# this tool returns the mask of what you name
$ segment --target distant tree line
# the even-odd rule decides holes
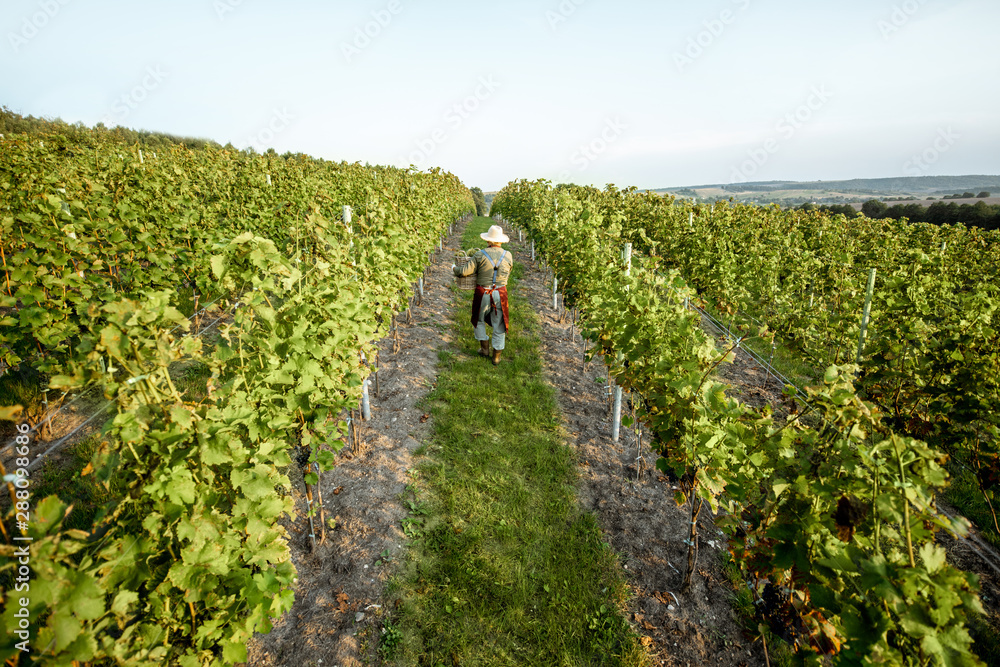
[[[960,204],[942,201],[926,206],[919,204],[897,204],[890,207],[884,202],[871,198],[863,204],[860,212],[849,205],[829,205],[817,206],[807,203],[797,208],[806,211],[814,210],[834,214],[842,214],[849,218],[854,218],[861,214],[874,219],[892,218],[897,219],[905,218],[912,222],[923,222],[937,225],[950,224],[964,224],[971,227],[978,227],[988,230],[1000,230],[1000,205],[989,205],[982,201],[972,204]]]
[[[989,205],[982,201],[972,204],[958,204],[954,202],[937,202],[926,207],[919,204],[897,204],[890,207],[883,202],[868,200],[862,207],[862,211],[866,216],[874,218],[891,218],[895,219],[906,218],[912,222],[924,222],[937,225],[948,224],[959,224],[991,230],[1000,229],[1000,205]]]
[[[849,218],[853,218],[859,216],[860,212],[856,210],[849,204],[826,204],[818,206],[808,202],[797,207],[798,210],[809,211],[818,211],[834,215],[841,214]]]
[[[740,192],[778,190],[814,190],[818,188],[830,191],[868,196],[889,196],[894,193],[933,192],[952,192],[972,189],[997,191],[1000,187],[1000,177],[993,175],[964,175],[960,176],[939,176],[899,177],[868,179],[854,179],[843,181],[816,181],[812,182],[790,181],[768,181],[720,185],[724,189],[731,192]]]
[[[486,202],[486,199],[482,190],[478,187],[472,187],[471,191],[475,204],[478,217],[479,216],[486,216],[489,209]]]
[[[991,197],[991,193],[986,191],[981,192],[977,195],[973,195],[973,193],[966,191],[965,193],[959,194],[946,195],[941,198],[944,199],[960,199],[981,198],[987,198]]]

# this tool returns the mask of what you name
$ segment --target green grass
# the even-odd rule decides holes
[[[760,357],[771,364],[773,368],[798,386],[802,387],[815,385],[823,377],[823,373],[802,359],[802,351],[776,336],[773,348],[769,341],[758,338],[746,341],[746,346],[756,353]]]
[[[178,286],[174,293],[174,305],[187,317],[192,317],[195,311],[194,288],[189,286]],[[197,305],[199,310],[216,301],[224,293],[220,292],[209,292],[211,293],[199,295]]]
[[[49,496],[55,495],[72,507],[62,526],[62,530],[75,529],[90,533],[96,522],[104,518],[125,496],[127,489],[113,478],[107,488],[96,480],[93,475],[81,476],[81,472],[90,461],[96,450],[101,446],[102,436],[98,434],[84,439],[73,447],[71,459],[58,464],[49,459],[31,476],[32,505]],[[0,573],[0,589],[9,591],[13,586],[14,569]],[[106,658],[86,663],[94,667],[110,667],[116,664],[113,660]],[[48,611],[35,621],[36,626],[41,627],[47,622]],[[1,503],[4,513],[10,508],[8,501]]]
[[[440,352],[440,378],[424,407],[434,415],[435,432],[424,448],[415,485],[410,486],[411,515],[403,524],[412,538],[409,559],[393,587],[402,601],[391,651],[399,664],[442,665],[640,665],[644,654],[621,612],[629,594],[616,555],[603,543],[595,518],[576,509],[573,484],[575,471],[573,452],[564,444],[553,391],[543,378],[537,323],[527,301],[518,294],[517,279],[523,269],[517,265],[509,283],[512,330],[499,368],[478,356],[467,315],[471,306],[471,292],[462,292],[455,315],[456,347]],[[476,218],[465,231],[464,247],[482,247],[478,234],[493,223],[489,218]]]
[[[101,436],[95,435],[83,440],[73,448],[73,458],[58,465],[50,459],[31,475],[32,506],[49,496],[56,495],[64,502],[71,505],[72,509],[62,526],[62,530],[75,529],[90,532],[96,521],[107,515],[125,494],[126,490],[112,480],[108,489],[95,480],[94,476],[80,476],[83,470],[101,443]],[[9,590],[13,584],[13,569],[0,573],[0,589]],[[12,504],[4,488],[0,501],[0,514],[6,515]],[[8,530],[12,529],[12,522],[8,522]]]
[[[968,615],[967,628],[973,640],[972,650],[986,665],[1000,665],[1000,633],[997,628],[991,625],[985,615],[974,613]]]
[[[0,378],[0,406],[21,405],[23,409],[17,421],[33,423],[43,415],[45,392],[49,380],[48,376],[39,372],[30,366],[29,362],[24,361],[15,369],[8,369]],[[205,395],[204,387],[209,373],[202,370],[184,367],[184,376],[182,380],[191,391],[195,401]],[[178,287],[175,293],[175,305],[186,316],[190,317],[194,311],[193,287]],[[219,298],[220,294],[213,293],[199,297],[198,305],[200,309]],[[14,433],[13,424],[0,422],[0,437],[9,437]],[[51,390],[48,397],[52,402],[59,398],[62,392]],[[203,326],[216,317],[207,314],[199,325]]]
[[[211,375],[211,368],[207,363],[196,360],[185,360],[173,364],[170,370],[172,379],[179,392],[187,401],[196,402],[203,400],[207,395],[207,382]]]

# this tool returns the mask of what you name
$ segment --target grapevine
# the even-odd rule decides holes
[[[937,529],[964,534],[968,522],[944,518],[934,510],[934,495],[948,482],[941,451],[899,430],[899,422],[865,391],[868,367],[851,364],[841,339],[852,333],[847,310],[816,280],[823,276],[842,290],[853,273],[819,270],[831,248],[810,230],[771,209],[757,213],[733,207],[697,211],[633,190],[551,187],[546,182],[510,182],[494,200],[493,211],[527,230],[584,315],[583,332],[607,362],[616,383],[642,397],[637,415],[652,435],[659,468],[680,480],[676,503],[690,503],[692,522],[688,579],[695,566],[698,518],[702,503],[722,513],[716,523],[729,534],[730,549],[765,606],[764,615],[810,665],[829,655],[834,664],[977,664],[965,626],[966,614],[981,611],[975,578],[950,566],[933,538]],[[728,396],[725,386],[713,379],[713,368],[732,357],[732,346],[720,350],[701,330],[697,315],[685,307],[685,300],[708,301],[732,317],[749,309],[793,333],[806,323],[814,333],[799,339],[828,362],[822,382],[806,391],[816,419],[777,424],[769,409],[757,411]],[[733,234],[768,233],[764,219],[786,240],[747,264]],[[850,263],[891,262],[888,242],[837,258]],[[812,291],[831,304],[818,321],[796,303]],[[617,256],[624,242],[635,244],[631,271],[625,276]],[[814,253],[803,255],[794,245],[809,237],[815,241]],[[744,330],[743,340],[768,334],[767,326]],[[780,298],[779,286],[794,293],[798,299]],[[739,277],[757,271],[759,279],[739,283]],[[836,243],[858,245],[844,233]],[[858,295],[845,292],[841,304]]]
[[[97,384],[117,408],[103,430],[103,444],[85,471],[108,488],[113,480],[128,493],[105,508],[90,531],[63,529],[72,506],[54,496],[39,500],[25,536],[31,538],[31,562],[38,565],[31,583],[29,613],[36,623],[32,644],[38,665],[107,659],[130,665],[213,665],[245,661],[247,640],[292,606],[294,577],[286,533],[277,520],[293,511],[285,471],[296,447],[307,450],[311,469],[330,469],[347,435],[344,414],[357,405],[368,369],[360,362],[406,302],[406,294],[447,225],[474,208],[470,192],[451,174],[332,163],[299,156],[265,156],[212,148],[195,151],[177,147],[141,161],[134,150],[97,131],[67,137],[47,136],[43,145],[26,135],[5,136],[0,167],[3,280],[0,292],[0,353],[6,366],[29,364],[47,374],[50,388],[67,392]],[[214,294],[233,305],[234,315],[220,327],[220,342],[208,351],[198,337],[184,336],[191,324],[181,308],[190,306],[193,294]],[[184,398],[172,383],[171,366],[181,361],[197,361],[210,369],[208,397],[197,401]],[[4,625],[14,628],[18,591],[4,591]],[[0,660],[17,655],[16,638],[8,634],[0,645]],[[350,228],[341,218],[344,205],[354,210]],[[10,564],[15,547],[8,542],[0,550]]]

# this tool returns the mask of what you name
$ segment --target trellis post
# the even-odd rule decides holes
[[[866,290],[866,294],[860,331],[858,349],[856,359],[856,363],[860,366],[869,322],[871,302],[873,297],[874,283],[877,269],[873,268],[870,271]]]

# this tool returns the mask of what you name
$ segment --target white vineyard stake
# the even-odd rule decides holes
[[[342,209],[342,213],[343,219],[349,235],[353,235],[351,224],[351,220],[352,208],[348,205],[344,205]],[[349,247],[353,247],[353,239],[349,243]]]
[[[612,428],[612,438],[613,442],[618,442],[620,435],[621,415],[622,393],[622,388],[615,382]],[[621,353],[619,353],[619,357],[621,357]]]
[[[370,378],[366,378],[363,382],[362,391],[362,416],[365,421],[371,421],[371,413],[369,389]]]
[[[615,385],[612,430],[612,438],[613,442],[618,442],[620,434],[622,394],[622,389],[616,382]],[[625,265],[625,272],[626,276],[630,276],[632,245],[631,243],[626,243],[622,253],[622,257]],[[617,355],[618,362],[621,363],[623,359],[623,353],[619,352]]]
[[[876,269],[872,268],[870,271],[866,291],[866,295],[860,332],[856,363],[860,365],[869,322],[871,302],[872,300],[876,273]]]

